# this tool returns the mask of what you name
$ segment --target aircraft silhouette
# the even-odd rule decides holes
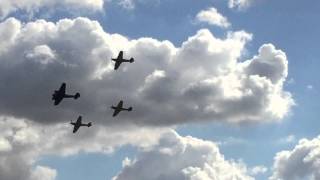
[[[123,59],[123,51],[120,51],[118,57],[116,59],[112,58],[112,61],[116,61],[115,62],[114,70],[116,70],[120,67],[121,63],[126,62],[134,63],[132,62],[134,62],[134,58],[130,58],[129,60],[125,59]]]
[[[74,126],[73,131],[73,133],[76,133],[78,129],[82,126],[87,126],[88,127],[92,126],[92,123],[90,122],[86,124],[83,124],[82,121],[82,116],[79,116],[76,122],[72,122],[71,120],[70,124],[72,124]]]
[[[111,106],[112,109],[114,109],[113,117],[117,116],[121,111],[132,111],[132,107],[127,108],[123,108],[123,101],[121,100],[115,108],[115,106]]]
[[[68,95],[65,93],[66,89],[66,83],[62,83],[62,84],[59,90],[55,90],[53,95],[52,96],[52,100],[54,100],[54,105],[58,105],[64,98],[72,98],[77,99],[81,96],[79,95],[81,94],[77,93],[74,95]]]

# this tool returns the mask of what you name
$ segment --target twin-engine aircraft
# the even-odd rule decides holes
[[[88,127],[92,126],[92,123],[90,122],[86,124],[83,124],[82,121],[82,116],[79,116],[76,122],[72,122],[71,120],[70,124],[74,126],[73,131],[73,133],[76,133],[78,129],[82,126],[87,126]]]
[[[58,105],[64,98],[71,98],[78,99],[80,97],[80,93],[76,93],[75,95],[70,95],[66,94],[66,83],[62,83],[62,84],[59,90],[55,90],[53,95],[52,96],[52,100],[54,100],[54,105]]]
[[[121,100],[115,108],[115,106],[111,106],[112,109],[114,109],[113,117],[117,116],[121,111],[132,111],[132,107],[127,108],[123,108],[123,101]]]
[[[112,58],[112,61],[116,61],[115,62],[114,70],[116,70],[120,67],[121,63],[126,62],[134,63],[132,62],[134,62],[134,58],[130,58],[129,60],[125,59],[123,59],[123,51],[120,51],[117,58],[116,59]]]

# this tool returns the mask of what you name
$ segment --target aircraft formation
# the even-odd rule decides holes
[[[80,98],[80,93],[78,92],[73,95],[70,95],[66,93],[66,83],[62,83],[62,84],[58,90],[55,90],[52,96],[52,99],[54,102],[55,107],[61,103],[63,99],[72,98],[76,100],[76,99]],[[134,58],[130,58],[129,60],[123,58],[123,51],[120,51],[117,58],[113,58],[110,60],[115,61],[114,70],[117,70],[123,62],[128,62],[132,63],[134,62]],[[110,108],[114,110],[113,117],[117,116],[121,111],[128,111],[128,112],[132,111],[133,108],[132,107],[124,108],[123,105],[123,100],[120,100],[116,106],[110,106],[112,107]],[[73,125],[73,133],[76,133],[81,126],[84,126],[88,127],[92,126],[92,122],[86,123],[82,123],[82,116],[79,116],[76,122],[72,122],[71,120],[70,124]]]

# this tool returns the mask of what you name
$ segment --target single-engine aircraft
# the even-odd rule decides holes
[[[78,129],[82,126],[87,126],[88,127],[92,126],[92,123],[90,122],[86,124],[83,124],[82,121],[82,116],[79,116],[76,122],[72,122],[71,120],[70,124],[72,124],[74,126],[73,131],[73,133],[76,133]]]
[[[123,108],[123,101],[121,100],[115,108],[115,106],[111,106],[112,109],[114,109],[113,117],[117,116],[121,111],[132,111],[132,107],[127,108]]]
[[[114,70],[116,70],[120,67],[121,63],[126,62],[134,63],[132,62],[134,62],[134,58],[130,58],[129,60],[125,59],[123,59],[123,51],[120,51],[118,57],[116,59],[112,58],[112,61],[116,61],[115,62]]]
[[[62,84],[59,90],[55,90],[53,95],[52,96],[52,100],[54,100],[54,105],[58,105],[64,98],[71,98],[78,99],[80,97],[80,93],[76,93],[75,95],[70,95],[66,94],[66,83],[62,83]]]

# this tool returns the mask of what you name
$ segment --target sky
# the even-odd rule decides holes
[[[320,84],[317,79],[319,30],[320,2],[313,0],[298,1],[286,0],[76,0],[25,0],[17,1],[5,0],[0,3],[0,180],[85,180],[89,179],[104,180],[253,180],[320,180],[320,145],[318,100]],[[67,82],[67,93],[81,92],[79,100],[65,100],[58,106],[54,106],[51,97],[54,90],[58,89],[62,82]],[[121,99],[125,101],[125,106],[133,106],[133,112],[122,112],[113,119],[110,107]],[[123,50],[125,58],[135,57],[135,63],[123,63],[118,71],[114,71],[111,58],[115,57]],[[89,128],[83,127],[74,135],[69,121],[75,121],[79,115],[83,115],[83,122],[92,122],[93,126]]]

